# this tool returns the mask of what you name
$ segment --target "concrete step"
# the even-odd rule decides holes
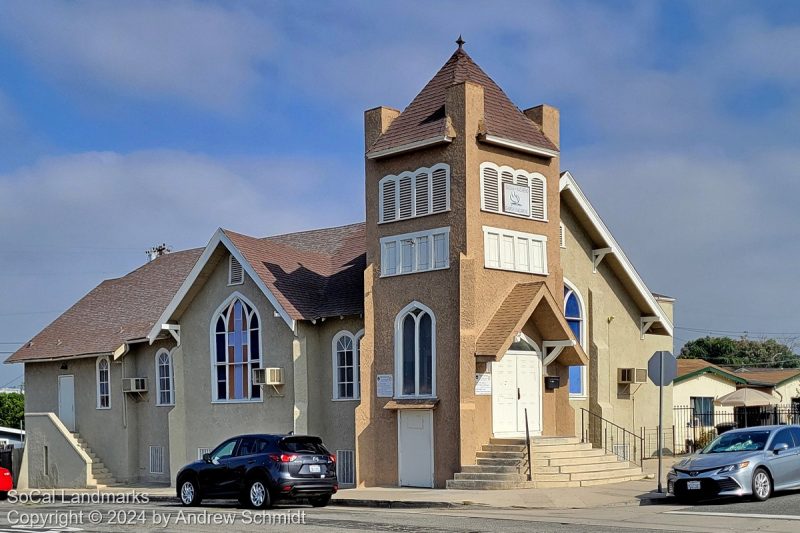
[[[531,442],[532,446],[555,446],[577,444],[581,444],[581,439],[576,437],[532,437]]]
[[[644,475],[640,473],[640,474],[632,476],[626,476],[609,478],[597,480],[587,480],[579,482],[581,487],[587,487],[620,483],[629,481],[640,480],[644,478]]]
[[[541,459],[534,457],[534,465],[549,466],[585,465],[586,464],[599,464],[612,463],[618,461],[617,455],[607,454],[605,455],[599,455],[583,457],[550,458]]]
[[[619,477],[631,477],[637,475],[642,475],[642,470],[638,467],[634,468],[631,467],[612,471],[599,471],[568,474],[571,478],[571,480],[580,481],[600,480],[605,479],[611,479]]]
[[[576,473],[597,472],[612,472],[616,470],[624,470],[632,467],[631,463],[626,461],[620,461],[616,462],[600,463],[594,464],[572,465],[559,466],[553,468],[559,468],[561,473],[568,473],[572,474]],[[535,467],[534,471],[538,471]]]
[[[518,445],[525,446],[526,443],[524,438],[520,439],[521,438],[490,438],[489,444],[494,445]]]
[[[593,449],[587,449],[564,451],[550,451],[533,454],[533,460],[546,459],[558,459],[575,458],[596,457],[600,457],[606,455],[605,451],[601,449]]]
[[[511,452],[526,453],[526,446],[522,445],[496,444],[489,444],[487,445],[483,445],[481,451],[488,452]]]
[[[91,470],[93,475],[103,474],[108,473],[110,473],[109,469],[100,463],[94,463],[92,464],[92,468]],[[100,466],[97,465],[99,464]]]
[[[537,483],[540,482],[557,482],[579,481],[571,479],[570,474],[554,473],[548,474],[544,474],[534,473],[534,479]]]
[[[485,490],[500,490],[526,488],[532,488],[535,486],[533,482],[521,481],[515,481],[465,480],[447,480],[446,485],[447,489]]]
[[[581,486],[581,482],[577,481],[534,481],[534,486],[537,488],[575,488]]]
[[[591,443],[569,443],[571,444],[547,445],[532,445],[531,450],[532,455],[539,455],[553,453],[579,451],[593,450]]]
[[[455,480],[486,480],[509,481],[527,481],[527,475],[516,473],[471,473],[461,472],[454,475]]]
[[[516,459],[520,460],[524,458],[526,454],[520,451],[503,451],[499,452],[491,451],[480,451],[475,455],[479,458],[507,459]]]
[[[516,467],[520,465],[523,461],[521,459],[505,458],[486,458],[478,457],[476,460],[476,464],[480,466],[509,466]]]
[[[465,473],[471,472],[478,473],[519,473],[519,467],[515,466],[504,466],[482,465],[462,465],[461,471]]]

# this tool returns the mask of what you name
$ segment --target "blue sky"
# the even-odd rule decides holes
[[[562,167],[574,174],[652,289],[678,297],[675,326],[678,344],[707,330],[769,332],[791,341],[800,335],[800,314],[794,301],[800,257],[800,220],[796,200],[800,195],[800,3],[796,2],[373,2],[10,2],[4,2],[0,19],[0,343],[0,352],[13,351],[104,278],[121,276],[145,261],[144,249],[163,241],[177,249],[203,245],[219,225],[256,236],[363,220],[363,110],[379,105],[403,108],[452,53],[459,32],[467,39],[466,49],[521,108],[547,102],[562,109]],[[19,377],[22,367],[0,367],[0,386]]]

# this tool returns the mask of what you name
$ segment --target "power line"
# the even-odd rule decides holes
[[[717,329],[693,328],[676,326],[673,328],[690,332],[703,333],[724,333],[729,334],[752,335],[764,335],[787,336],[800,336],[800,332],[774,332],[752,331],[740,331]]]

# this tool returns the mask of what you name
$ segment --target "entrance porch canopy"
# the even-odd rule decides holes
[[[532,320],[542,337],[544,363],[548,364],[556,361],[567,366],[585,366],[589,359],[575,337],[565,318],[562,310],[544,282],[518,283],[510,292],[477,340],[476,347],[476,357],[490,361],[499,361],[508,350],[515,338],[529,320]]]

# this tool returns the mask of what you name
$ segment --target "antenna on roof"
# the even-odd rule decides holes
[[[455,41],[458,46],[458,50],[462,50],[464,45],[466,41],[463,39],[461,34],[459,34],[458,39]]]
[[[168,254],[172,251],[166,244],[162,243],[162,244],[154,246],[150,249],[144,252],[149,257],[149,261],[152,261],[161,256]]]

